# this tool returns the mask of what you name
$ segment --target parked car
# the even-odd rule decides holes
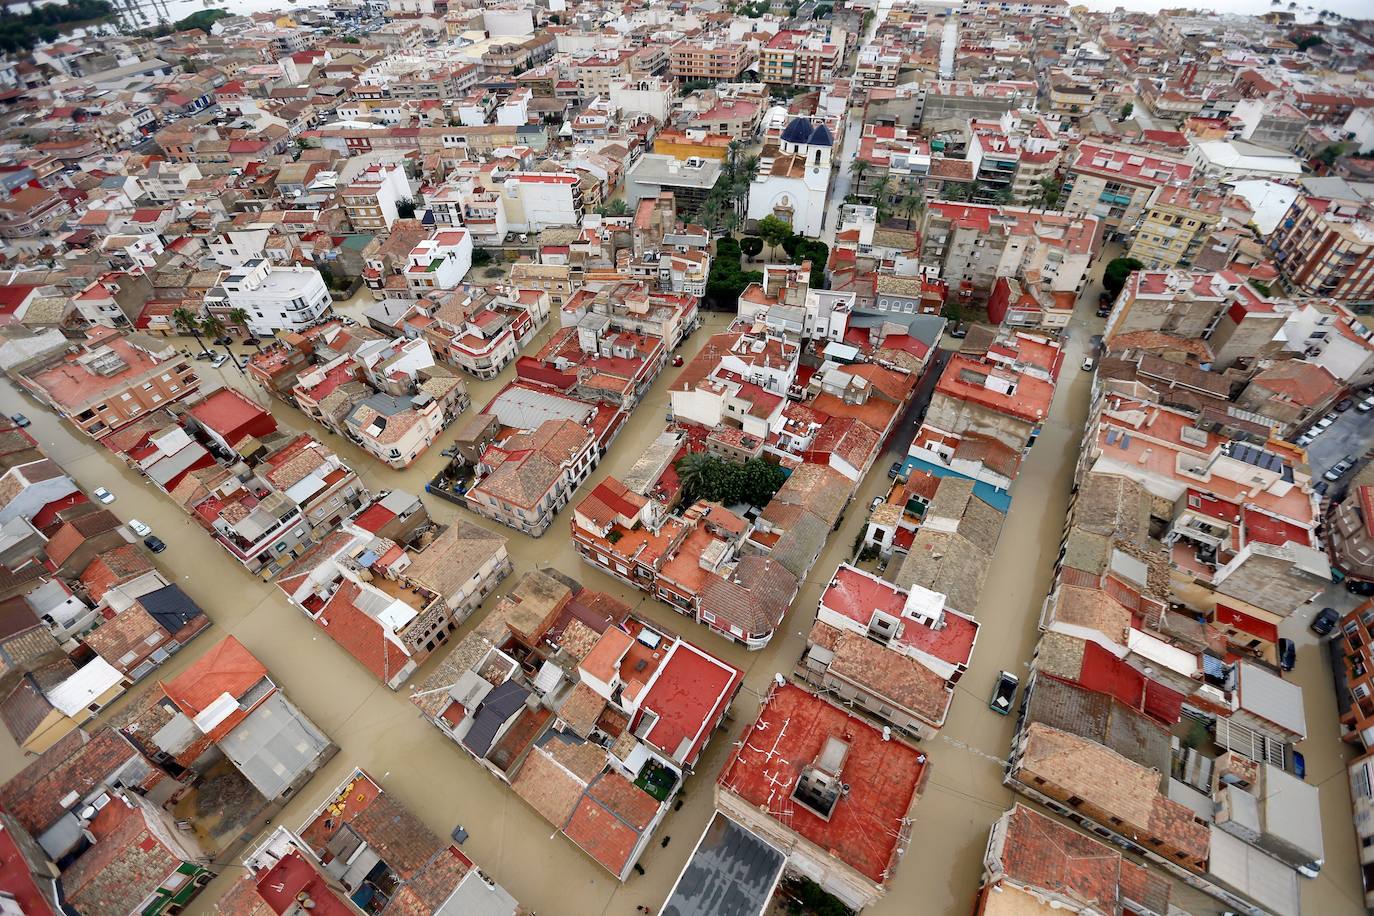
[[[1299,436],[1295,443],[1300,447],[1305,447],[1314,441],[1314,437],[1308,434],[1304,434]]]
[[[1082,364],[1082,369],[1085,371],[1092,371],[1095,365],[1095,361],[1093,357],[1090,356],[1085,358]]]
[[[152,529],[138,519],[134,518],[129,520],[128,525],[139,537],[147,537],[152,535]]]
[[[1374,396],[1367,397],[1355,406],[1358,412],[1369,412],[1370,410],[1374,410]]]
[[[955,339],[964,339],[967,335],[967,331],[964,327],[960,326],[949,332],[951,337]]]
[[[1096,309],[1096,317],[1101,318],[1108,318],[1112,310],[1110,306],[1102,306]]]
[[[251,346],[256,347],[262,342],[257,338],[251,336],[244,339],[243,343],[247,346]]]
[[[990,709],[1002,715],[1008,715],[1013,707],[1016,694],[1019,684],[1018,677],[1004,670],[999,673],[989,705]]]
[[[207,361],[215,359],[215,354],[207,351],[203,351],[196,354],[194,358],[199,361]]]
[[[1323,429],[1330,427],[1338,418],[1338,414],[1331,412],[1326,415],[1319,420],[1317,425]]]
[[[1287,638],[1279,638],[1277,645],[1279,664],[1282,670],[1286,672],[1292,671],[1295,665],[1296,657],[1296,647],[1293,641]]]
[[[250,360],[250,356],[247,354],[245,354],[240,357],[239,362],[239,366],[246,369],[249,364]]]
[[[1344,412],[1351,408],[1354,404],[1353,399],[1347,397],[1343,399],[1336,404],[1335,409],[1338,412]]]
[[[674,355],[672,359],[672,365],[675,367],[680,367],[684,365],[684,358],[680,355]]]
[[[166,544],[161,539],[154,535],[148,535],[144,540],[144,544],[147,549],[154,553],[160,553],[166,549]]]
[[[1313,491],[1320,496],[1325,496],[1329,488],[1329,483],[1325,481],[1320,481],[1313,486]]]
[[[228,360],[228,356],[221,354],[216,355],[210,360],[212,368],[219,368]]]
[[[102,486],[95,489],[92,493],[98,501],[103,504],[109,504],[115,501],[115,495]]]
[[[225,335],[215,339],[214,343],[219,346],[229,346],[233,341],[232,337]]]
[[[1351,579],[1346,579],[1345,586],[1348,592],[1360,596],[1367,597],[1374,596],[1374,583]]]
[[[901,473],[903,466],[903,462],[894,462],[890,467],[887,473],[889,478],[895,480]]]
[[[1325,480],[1334,483],[1346,474],[1353,467],[1354,461],[1349,457],[1343,458],[1322,475]]]
[[[11,421],[19,428],[24,428],[29,426],[31,422],[23,413],[18,413],[10,417]]]
[[[876,508],[885,501],[883,495],[877,495],[871,500],[869,505],[870,511]]]
[[[1333,608],[1324,606],[1309,624],[1309,629],[1318,636],[1324,637],[1330,634],[1334,629],[1339,620],[1339,613]]]

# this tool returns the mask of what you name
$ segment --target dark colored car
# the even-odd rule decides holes
[[[232,337],[225,335],[215,339],[214,343],[219,346],[227,346],[233,343]]]
[[[18,413],[10,417],[11,421],[19,428],[24,428],[29,426],[31,422],[23,413]]]
[[[989,708],[1002,715],[1008,715],[1013,707],[1016,693],[1019,685],[1019,679],[1014,675],[1006,671],[1000,671],[992,696],[989,702]]]
[[[1324,606],[1309,624],[1309,629],[1318,636],[1325,637],[1333,631],[1339,620],[1339,613],[1333,608]]]
[[[1278,658],[1281,669],[1286,672],[1292,671],[1295,665],[1296,657],[1296,647],[1292,639],[1280,638],[1277,645],[1278,651]]]
[[[888,477],[895,480],[901,473],[903,466],[903,462],[894,462],[888,470]]]
[[[144,544],[152,553],[160,553],[166,549],[166,544],[159,538],[155,535],[150,535],[144,539]]]
[[[1366,597],[1374,596],[1374,583],[1367,582],[1350,579],[1347,579],[1345,584],[1346,590],[1353,594]]]
[[[244,339],[243,343],[248,346],[256,346],[260,344],[260,340],[255,337],[249,337]]]
[[[1350,398],[1345,398],[1336,404],[1335,409],[1340,412],[1346,411],[1355,404],[1354,400]]]

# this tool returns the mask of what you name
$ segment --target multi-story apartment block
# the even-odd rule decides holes
[[[1332,298],[1355,304],[1374,302],[1374,195],[1340,178],[1301,178],[1302,191],[1293,202],[1269,241],[1284,279],[1298,291],[1306,295]]]
[[[350,223],[356,231],[384,232],[389,230],[398,217],[397,203],[412,198],[411,188],[403,166],[375,164],[366,169],[341,191],[341,196]]]
[[[579,175],[567,172],[514,172],[506,177],[502,190],[506,224],[511,231],[524,232],[537,232],[545,228],[561,226],[566,227],[580,225],[584,213],[582,192]]]
[[[840,68],[845,56],[845,44],[843,33],[835,33],[830,36],[799,30],[780,30],[761,47],[759,53],[759,79],[765,83],[786,86],[824,86],[832,83],[840,74]]]
[[[51,231],[72,213],[71,207],[62,196],[39,187],[26,187],[0,200],[0,239],[25,239]]]
[[[1344,686],[1340,693],[1349,697],[1348,707],[1340,710],[1341,737],[1344,741],[1361,749],[1367,754],[1374,750],[1374,601],[1366,601],[1341,619],[1331,654],[1336,667],[1337,680]]]
[[[938,275],[962,301],[986,302],[998,277],[1018,277],[1051,293],[1081,293],[1090,265],[1100,246],[1098,218],[1018,207],[936,202],[927,209],[921,261],[938,268]]]
[[[471,265],[473,246],[472,236],[466,229],[455,228],[438,231],[434,236],[419,243],[411,251],[403,274],[410,290],[417,298],[431,292],[455,289],[466,275]]]
[[[737,81],[751,60],[749,46],[743,42],[682,40],[672,45],[669,50],[669,75],[681,81],[707,80],[713,83]]]
[[[511,432],[486,447],[476,468],[476,477],[464,496],[465,504],[474,512],[537,538],[547,530],[557,512],[571,500],[572,494],[598,464],[605,445],[618,431],[624,416],[614,409],[559,395],[553,389],[517,381],[498,394],[483,412],[494,416]]]
[[[514,289],[510,295],[493,295],[489,292],[460,290],[448,297],[436,307],[420,305],[420,311],[432,320],[419,330],[439,358],[482,379],[494,378],[519,355],[521,348],[533,338],[544,325],[549,315],[549,297],[541,291],[532,289]]]
[[[569,77],[577,83],[579,98],[589,101],[599,96],[609,96],[612,83],[630,78],[633,74],[632,63],[636,52],[631,49],[597,51],[585,56],[572,58],[569,68]]]
[[[903,56],[896,51],[877,45],[867,45],[860,50],[856,61],[853,79],[857,87],[864,90],[871,90],[875,88],[892,88],[896,86]]]
[[[969,616],[947,607],[944,595],[914,584],[908,591],[844,563],[835,572],[821,597],[817,618],[807,638],[807,647],[795,672],[799,678],[821,691],[831,692],[873,716],[917,738],[931,738],[941,729],[953,698],[953,688],[970,663],[979,625]]]
[[[183,359],[172,344],[137,333],[125,334],[101,326],[93,330],[74,350],[51,354],[20,370],[16,378],[23,388],[87,435],[99,440],[172,403],[198,398],[201,383],[189,360]]]
[[[1108,232],[1125,234],[1131,231],[1144,213],[1156,188],[1169,186],[1187,188],[1192,180],[1195,168],[1183,159],[1123,146],[1108,146],[1085,142],[1079,144],[1066,166],[1061,205],[1066,212],[1098,216]]]
[[[1190,266],[1223,218],[1224,197],[1202,188],[1157,187],[1150,197],[1127,254],[1150,269],[1184,267]]]
[[[221,275],[219,286],[211,290],[206,297],[207,308],[242,309],[248,314],[249,330],[256,334],[271,335],[280,330],[298,331],[317,323],[331,307],[332,299],[319,271],[310,267],[273,265],[263,258],[252,258],[241,267],[230,270]]]

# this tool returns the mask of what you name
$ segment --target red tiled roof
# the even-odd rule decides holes
[[[734,753],[720,774],[718,785],[777,820],[780,826],[809,840],[879,885],[886,883],[898,852],[901,826],[918,795],[926,771],[925,755],[899,740],[884,740],[880,731],[867,722],[790,683],[775,690],[764,705],[756,722],[745,731]],[[840,779],[851,788],[836,803],[827,821],[792,798],[779,786],[794,787],[803,770],[814,763],[831,737],[849,744]]]
[[[242,698],[251,688],[267,675],[267,669],[232,635],[227,637],[174,679],[162,683],[163,691],[187,716],[194,717],[207,708],[224,693],[236,699]]]

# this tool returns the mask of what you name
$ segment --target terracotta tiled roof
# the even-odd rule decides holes
[[[123,672],[128,673],[153,651],[161,642],[170,636],[140,603],[135,603],[85,636],[84,641],[86,646],[98,654],[111,665]]]
[[[555,762],[551,756],[539,747],[529,753],[511,785],[514,791],[550,823],[560,829],[567,823],[579,801],[586,785],[581,779]]]
[[[134,748],[113,729],[105,728],[88,737],[83,731],[72,731],[0,788],[0,806],[17,818],[30,833],[39,834],[58,820],[66,809],[58,802],[70,792],[84,793],[100,784],[111,773],[136,755]]]
[[[142,811],[128,806],[122,799],[114,799],[102,808],[89,829],[98,836],[96,843],[62,873],[62,884],[68,900],[85,916],[122,916],[137,909],[182,862],[153,833]]]
[[[361,592],[360,588],[350,580],[344,580],[320,614],[319,621],[328,635],[383,682],[388,684],[410,661],[408,655],[390,639],[386,638],[379,623],[356,606],[354,602]]]
[[[808,642],[825,646],[835,653],[828,669],[836,675],[858,685],[871,694],[887,699],[911,711],[935,727],[942,726],[954,694],[942,678],[912,658],[890,650],[858,634],[838,629],[818,621],[813,626]]]

